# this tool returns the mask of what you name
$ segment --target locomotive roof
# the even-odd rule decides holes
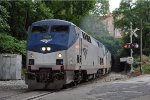
[[[32,23],[32,25],[36,25],[39,24],[37,25],[42,24],[48,24],[46,25],[51,24],[58,24],[71,25],[75,25],[73,23],[68,21],[57,19],[45,19],[47,20],[43,20]]]

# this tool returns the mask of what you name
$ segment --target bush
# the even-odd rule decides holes
[[[23,41],[20,41],[15,38],[11,36],[6,33],[0,33],[0,53],[10,53],[15,54],[13,53],[18,54],[25,55],[26,53],[26,41],[22,40]]]
[[[150,64],[148,62],[147,64],[143,64],[142,67],[144,74],[150,74]]]
[[[143,55],[142,59],[143,58],[142,68],[143,74],[150,74],[150,56]],[[139,56],[138,56],[133,57],[137,59],[135,59],[136,64],[134,64],[134,69],[140,71],[140,63],[139,64],[136,62],[140,62],[140,58]]]

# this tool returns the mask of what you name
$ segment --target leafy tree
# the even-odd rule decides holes
[[[10,31],[11,35],[19,39],[26,39],[27,35],[27,31],[28,27],[32,22],[44,19],[50,18],[54,17],[53,16],[50,9],[43,3],[40,2],[42,1],[38,1],[32,2],[32,0],[27,0],[29,1],[5,1],[1,2],[1,5],[5,6],[7,10],[9,13],[8,23],[10,27]]]
[[[9,26],[7,22],[7,18],[9,17],[8,14],[7,10],[4,6],[0,5],[0,32],[8,31],[10,27]]]
[[[93,9],[94,7],[95,1],[75,1],[69,0],[71,1],[62,1],[58,0],[52,1],[45,1],[43,0],[47,6],[48,7],[53,10],[52,11],[52,12],[54,16],[54,18],[58,19],[62,19],[70,21],[76,24],[76,25],[80,25],[79,24],[81,20],[84,16],[89,14],[89,10]]]
[[[14,53],[21,54],[25,55],[26,53],[26,47],[25,44],[26,46],[26,41],[22,40],[24,41],[20,41],[13,37],[5,33],[1,33],[0,36],[0,53]]]
[[[95,15],[102,16],[104,16],[108,14],[109,10],[109,0],[96,0],[95,6],[93,10],[91,10],[91,13]]]

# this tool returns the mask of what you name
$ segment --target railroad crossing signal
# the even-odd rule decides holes
[[[138,48],[140,46],[136,43],[126,43],[122,46],[126,49]]]
[[[130,31],[131,29],[130,34],[130,43],[125,43],[123,47],[126,49],[130,49],[130,57],[128,57],[128,59],[123,59],[125,58],[121,59],[120,60],[120,61],[124,61],[127,60],[125,61],[129,64],[131,64],[131,70],[130,70],[132,73],[133,69],[133,65],[132,65],[134,60],[133,59],[133,50],[131,49],[136,48],[138,48],[140,46],[136,43],[131,43],[133,42],[132,39],[133,34],[137,39],[138,35],[137,36],[136,31],[140,30],[137,28],[133,30],[132,26],[132,22],[130,22]],[[142,36],[142,35],[141,34],[141,36]]]
[[[130,33],[136,37],[138,37],[138,34],[137,36],[136,31],[140,30],[137,28],[135,29]]]

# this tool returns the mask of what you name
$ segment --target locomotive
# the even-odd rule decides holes
[[[92,37],[71,22],[63,20],[55,19],[47,19],[49,20],[44,20],[35,22],[30,26],[28,31],[27,50],[27,71],[25,77],[25,81],[28,86],[29,89],[59,89],[66,85],[66,84],[75,83],[79,83],[82,81],[86,81],[91,78],[96,78],[109,72],[111,68],[111,54],[109,51],[103,44]]]

